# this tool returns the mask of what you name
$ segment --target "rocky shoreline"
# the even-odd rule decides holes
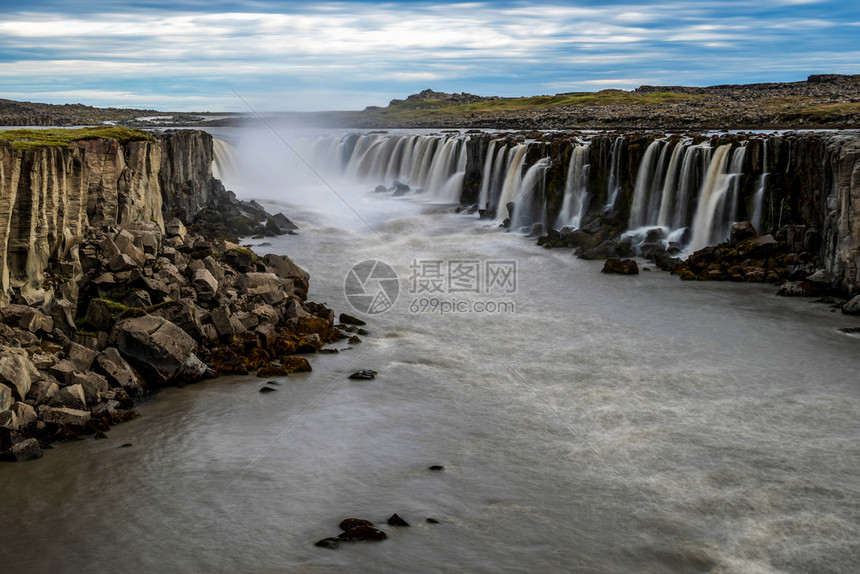
[[[68,244],[62,245],[21,225],[7,228],[5,272],[10,276],[0,314],[0,452],[4,460],[23,461],[40,457],[49,444],[90,435],[104,439],[111,425],[134,418],[134,400],[165,385],[182,385],[226,374],[282,375],[311,369],[303,354],[318,352],[324,345],[349,337],[352,344],[361,340],[337,327],[333,310],[307,300],[309,275],[286,256],[259,256],[237,243],[236,235],[273,236],[292,232],[296,228],[285,216],[268,214],[257,203],[240,201],[211,176],[211,137],[200,132],[167,135],[157,142],[135,142],[122,146],[114,140],[93,140],[64,151],[69,158],[82,160],[77,173],[87,185],[54,188],[64,195],[57,207],[64,219],[47,234],[65,234]],[[20,219],[22,209],[38,216],[38,203],[20,201],[45,192],[44,186],[35,185],[33,161],[57,153],[56,148],[15,152],[6,147],[0,169],[4,197],[19,195],[3,215]],[[138,190],[141,209],[132,209],[120,183],[146,174],[127,167],[138,152],[150,157],[170,155]],[[16,268],[14,245],[20,245],[29,256],[44,248],[49,257]],[[70,207],[82,203],[86,207],[81,227],[69,228]],[[105,169],[103,149],[116,162],[127,162],[124,169]],[[52,176],[76,174],[74,165],[61,164]],[[106,201],[126,206],[105,217]]]

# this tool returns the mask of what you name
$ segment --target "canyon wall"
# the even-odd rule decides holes
[[[55,295],[71,296],[81,275],[78,247],[90,230],[139,222],[153,222],[164,230],[164,213],[180,213],[189,218],[229,195],[212,175],[212,137],[205,132],[188,130],[153,135],[153,141],[139,141],[122,144],[112,139],[80,140],[67,147],[56,146],[22,150],[0,142],[0,305],[12,302],[49,306]],[[46,276],[49,265],[53,272]]]

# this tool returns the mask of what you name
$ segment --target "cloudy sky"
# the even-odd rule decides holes
[[[243,103],[227,88],[227,83],[261,110],[360,109],[425,89],[509,96],[634,87],[642,84],[693,85],[800,80],[813,73],[860,73],[860,4],[855,0],[710,0],[527,2],[339,2],[301,3],[268,1],[160,0],[85,2],[62,0],[0,1],[0,97],[33,101],[179,110],[243,110]]]

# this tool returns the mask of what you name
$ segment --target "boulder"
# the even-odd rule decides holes
[[[122,356],[149,381],[158,384],[163,384],[175,377],[191,357],[196,358],[197,343],[193,338],[176,325],[161,317],[147,315],[142,317],[125,319],[116,324],[109,338],[109,344],[116,347]]]
[[[0,429],[5,429],[11,431],[17,431],[20,427],[19,421],[14,411],[10,410],[0,412]]]
[[[29,438],[14,444],[9,450],[11,457],[17,462],[24,462],[40,458],[43,453],[40,447],[38,440],[34,438]]]
[[[70,385],[59,390],[49,402],[49,406],[54,407],[65,407],[73,409],[85,409],[87,404],[86,397],[83,388],[79,383],[75,385]]]
[[[848,315],[860,315],[860,295],[857,295],[845,304],[842,309],[842,313]]]
[[[182,221],[175,217],[165,224],[165,233],[167,237],[178,237],[183,240],[187,234],[187,230],[185,226]]]
[[[628,275],[638,274],[639,272],[638,264],[634,260],[630,259],[609,258],[606,261],[602,270],[603,273],[627,274]]]
[[[217,332],[219,337],[226,337],[237,333],[241,333],[247,331],[244,325],[237,318],[232,315],[227,307],[223,306],[213,310],[210,314],[210,318]]]
[[[206,312],[195,305],[191,299],[182,299],[178,301],[172,301],[150,311],[150,315],[159,316],[175,324],[195,339],[199,339],[203,337],[203,332],[201,322],[201,317],[206,315]]]
[[[138,267],[143,267],[146,261],[144,250],[137,246],[135,236],[127,230],[122,229],[113,240],[121,254],[126,256]]]
[[[410,527],[409,523],[397,514],[396,513],[387,519],[387,523],[392,526],[405,527]]]
[[[91,414],[87,411],[63,407],[55,408],[48,406],[43,406],[38,409],[39,416],[45,422],[60,425],[82,426],[90,420]]]
[[[108,347],[97,357],[96,362],[98,366],[107,376],[109,383],[124,389],[132,396],[139,396],[143,391],[145,385],[133,368],[123,359],[118,350],[114,347]]]
[[[86,405],[92,405],[96,404],[101,400],[102,394],[108,391],[110,387],[106,378],[94,372],[86,372],[84,373],[77,373],[73,375],[73,386],[78,385],[83,389]]]
[[[109,268],[116,273],[131,270],[143,265],[138,265],[131,257],[123,253],[118,253],[109,260]]]
[[[345,324],[361,326],[365,326],[366,322],[358,318],[351,315],[345,313],[341,313],[339,317],[340,323]]]
[[[371,528],[375,526],[372,522],[364,519],[352,518],[348,518],[340,521],[339,527],[344,531],[350,530],[355,528],[366,527]]]
[[[12,393],[11,388],[3,384],[0,384],[0,413],[9,410],[13,405],[15,401],[12,397]]]
[[[30,427],[36,423],[38,419],[36,411],[32,406],[22,402],[18,402],[13,405],[11,410],[16,414],[21,428],[26,428]]]
[[[90,369],[99,352],[85,347],[76,343],[71,343],[66,351],[67,358],[75,364],[80,371],[86,371]]]
[[[388,539],[387,533],[371,527],[356,527],[343,532],[337,537],[343,541],[353,542],[366,541],[382,541]]]
[[[777,295],[784,296],[794,296],[807,297],[818,296],[823,293],[823,289],[819,285],[806,281],[798,281],[794,282],[785,282],[778,290]]]
[[[283,255],[269,254],[263,257],[263,261],[278,277],[285,278],[299,278],[306,281],[310,278],[309,274],[292,261],[289,257]]]
[[[48,403],[56,394],[60,389],[59,385],[54,381],[42,380],[34,383],[32,386],[27,398],[32,400],[33,404],[37,406]]]
[[[48,371],[53,377],[55,377],[61,386],[65,386],[71,384],[73,374],[80,370],[75,363],[68,359],[63,359],[49,368]]]
[[[242,293],[250,296],[259,295],[263,293],[276,291],[280,290],[281,285],[281,281],[275,273],[264,273],[252,272],[241,274],[237,280],[236,285]]]
[[[218,290],[218,282],[209,270],[205,268],[195,270],[192,281],[192,286],[201,300],[208,300],[213,298],[216,294]]]
[[[33,381],[41,378],[38,372],[27,357],[26,352],[20,349],[13,349],[6,347],[0,348],[0,382],[8,387],[12,390],[12,395],[18,400],[24,400],[31,387]]]
[[[736,243],[752,237],[756,237],[758,234],[752,223],[748,221],[744,221],[733,224],[730,231],[730,243]]]

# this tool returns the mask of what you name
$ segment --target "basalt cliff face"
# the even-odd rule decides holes
[[[214,207],[231,196],[212,175],[212,137],[203,131],[181,131],[154,135],[153,141],[138,141],[122,144],[112,139],[81,140],[68,147],[45,147],[33,149],[17,149],[10,144],[0,144],[0,305],[12,302],[49,306],[55,296],[63,292],[64,298],[74,300],[73,293],[81,272],[78,248],[89,230],[151,221],[164,231],[164,213],[180,214],[188,221],[206,207]]]
[[[616,240],[638,228],[661,227],[687,231],[678,235],[679,246],[689,246],[697,226],[710,225],[712,234],[703,245],[714,245],[728,239],[732,221],[756,221],[757,231],[785,244],[785,251],[803,256],[794,266],[804,265],[804,269],[827,271],[829,287],[848,294],[860,294],[860,134],[855,132],[835,133],[738,134],[669,136],[658,133],[622,133],[591,136],[585,145],[581,137],[562,133],[546,135],[538,132],[505,136],[472,134],[467,142],[466,177],[461,201],[465,204],[478,203],[485,175],[493,174],[486,164],[492,141],[497,155],[518,145],[529,146],[518,169],[522,175],[544,158],[553,158],[532,190],[517,192],[512,221],[516,227],[518,210],[532,214],[523,224],[541,223],[550,233],[549,245],[596,247],[600,242]],[[726,146],[723,198],[709,218],[697,218],[704,209],[710,167],[718,149]],[[582,218],[575,227],[576,233],[559,237],[564,211],[572,193],[583,201]],[[693,192],[680,196],[681,156],[672,172],[671,152],[681,146],[690,160],[687,187]],[[582,181],[579,192],[570,182],[576,147],[585,147],[580,164]],[[489,187],[490,214],[498,214],[498,196],[493,204],[492,181]],[[660,248],[645,241],[639,254],[651,255]],[[666,197],[670,177],[675,180],[676,195]],[[666,216],[660,208],[665,199],[674,215]],[[777,278],[785,280],[791,273],[790,265]]]

